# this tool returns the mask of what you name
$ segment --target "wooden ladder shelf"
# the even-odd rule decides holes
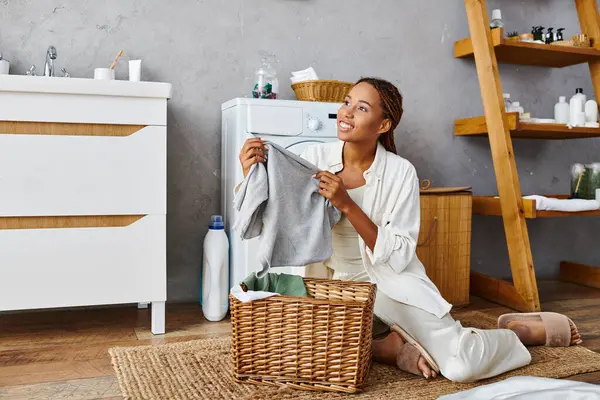
[[[470,37],[455,43],[455,58],[474,58],[479,82],[485,116],[455,121],[455,136],[483,136],[489,138],[499,197],[474,197],[472,210],[476,214],[501,216],[504,224],[513,283],[473,272],[471,274],[471,292],[476,295],[523,312],[540,311],[540,303],[526,220],[530,218],[569,216],[573,215],[600,216],[598,211],[570,213],[536,211],[535,200],[523,200],[513,150],[512,138],[561,140],[566,139],[600,137],[600,128],[569,128],[555,124],[520,123],[517,114],[506,113],[499,73],[498,62],[559,68],[585,63],[589,64],[596,98],[600,100],[600,21],[597,0],[574,0],[579,18],[582,32],[592,38],[594,47],[587,49],[506,41],[502,29],[491,30],[485,0],[465,0],[470,33]],[[600,269],[562,261],[560,275],[563,280],[594,287],[600,288]]]

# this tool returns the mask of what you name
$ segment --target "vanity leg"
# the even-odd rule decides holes
[[[151,308],[152,312],[151,323],[151,330],[153,334],[158,335],[165,333],[165,302],[164,301],[160,302],[152,302]]]

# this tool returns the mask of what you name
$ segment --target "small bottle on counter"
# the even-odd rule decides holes
[[[279,85],[275,70],[272,66],[270,56],[265,56],[262,60],[262,66],[256,71],[255,76],[256,78],[253,90],[253,98],[270,99],[277,99],[277,95],[279,91]]]
[[[3,55],[0,51],[0,74],[3,74],[8,75],[9,73],[10,65],[9,61],[3,58]]]

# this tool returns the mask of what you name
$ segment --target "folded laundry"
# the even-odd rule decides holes
[[[315,71],[312,67],[310,67],[304,70],[292,72],[292,76],[291,79],[292,83],[297,83],[306,81],[317,80],[319,79]]]
[[[271,142],[265,141],[268,151],[267,162],[253,165],[234,196],[234,208],[238,211],[233,229],[244,239],[259,237],[259,244],[256,252],[262,269],[256,273],[258,277],[264,276],[271,267],[290,267],[303,266],[324,261],[332,256],[332,227],[341,219],[341,212],[319,193],[318,180],[313,178],[319,169],[299,156]]]
[[[553,198],[537,195],[523,196],[523,199],[536,200],[536,210],[543,211],[553,211],[572,212],[591,211],[600,209],[600,202],[595,200],[573,199],[561,199]]]
[[[600,208],[600,201],[595,200],[575,199],[564,199],[554,198],[537,195],[529,195],[522,198],[524,199],[536,201],[536,210],[543,211],[577,212],[599,210]],[[495,198],[499,198],[497,195]]]

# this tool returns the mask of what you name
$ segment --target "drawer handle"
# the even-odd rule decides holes
[[[67,123],[45,122],[9,121],[0,121],[0,134],[13,134],[44,135],[59,136],[63,135],[76,136],[101,136],[124,137],[130,136],[144,128],[144,125],[130,125],[108,124],[84,123]]]
[[[37,229],[68,229],[77,228],[110,227],[126,227],[143,218],[146,215],[100,215],[96,216],[93,215],[89,216],[48,216],[16,217],[0,217],[0,230]]]
[[[434,217],[432,222],[428,233],[424,240],[417,244],[417,246],[422,246],[428,243],[432,236],[434,232],[437,225],[437,217]]]

